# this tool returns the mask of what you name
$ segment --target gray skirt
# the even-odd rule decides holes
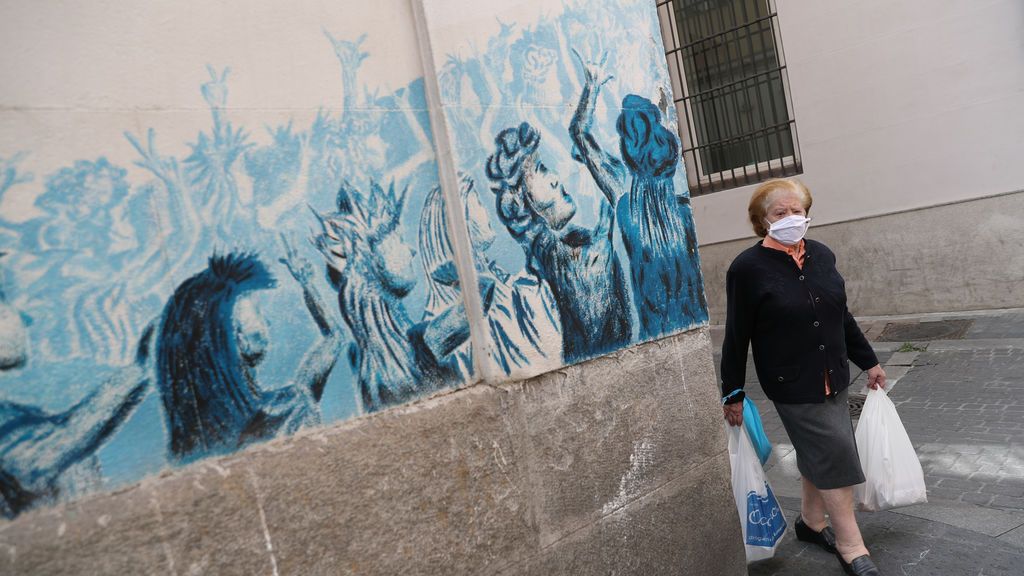
[[[832,398],[827,398],[820,404],[813,403],[791,404],[775,403],[775,407],[796,452],[798,468],[802,476],[818,489],[835,489],[859,484],[865,481],[861,467],[848,405],[848,391],[844,390]]]

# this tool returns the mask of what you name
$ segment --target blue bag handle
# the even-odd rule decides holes
[[[744,397],[743,422],[752,444],[757,454],[762,466],[766,463],[771,454],[772,446],[764,431],[763,425],[758,410],[752,401]]]

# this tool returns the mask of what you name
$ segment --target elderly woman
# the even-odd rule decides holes
[[[868,386],[873,389],[885,386],[885,375],[871,347],[848,310],[844,280],[836,268],[836,257],[827,246],[805,237],[813,198],[807,188],[796,180],[775,179],[764,183],[755,190],[747,209],[753,229],[763,239],[737,256],[727,272],[727,316],[721,368],[725,420],[735,427],[742,424],[745,370],[748,345],[752,346],[757,376],[767,397],[773,401],[795,449],[802,480],[801,516],[794,525],[797,538],[836,554],[848,575],[879,575],[865,547],[854,514],[853,486],[864,481],[848,409],[847,391],[850,381],[849,362],[868,372]],[[827,526],[826,511],[833,526]]]

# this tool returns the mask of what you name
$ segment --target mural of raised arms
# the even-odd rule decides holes
[[[282,238],[286,256],[280,260],[302,288],[305,303],[322,337],[306,354],[288,386],[265,390],[257,381],[257,368],[268,351],[268,327],[254,297],[257,291],[275,288],[276,281],[260,259],[253,253],[235,252],[210,257],[208,267],[179,285],[164,308],[158,333],[156,374],[169,434],[170,460],[180,464],[211,454],[232,451],[246,444],[320,422],[319,403],[327,380],[339,354],[344,339],[313,284],[313,268]]]
[[[561,360],[560,346],[546,342],[546,349],[541,344],[546,335],[561,333],[553,298],[547,286],[528,273],[521,272],[513,277],[486,255],[496,237],[473,181],[468,175],[461,174],[459,192],[472,245],[477,275],[488,286],[493,285],[493,302],[485,316],[490,334],[488,354],[507,376],[515,368],[524,368],[544,359]],[[428,194],[421,216],[419,232],[419,248],[425,271],[438,271],[454,261],[447,223],[446,205],[441,189],[435,186]],[[457,289],[439,280],[436,272],[425,274],[428,287],[425,319],[430,319],[460,301],[461,297]],[[464,376],[469,376],[472,366],[469,341],[457,350],[460,370]]]
[[[577,146],[574,152],[588,167],[602,193],[598,222],[594,228],[587,229],[570,223],[577,210],[573,198],[566,192],[557,175],[542,159],[539,150],[541,133],[524,121],[519,127],[505,129],[496,137],[496,151],[488,159],[486,170],[496,197],[498,217],[525,251],[528,269],[548,285],[557,304],[561,324],[564,361],[572,363],[626,346],[631,339],[631,320],[627,299],[624,272],[613,246],[615,189],[622,186],[622,164],[591,146]],[[590,78],[581,96],[570,130],[576,141],[584,132],[583,127],[592,117],[598,91],[608,78],[599,81],[596,76]]]
[[[662,125],[661,111],[647,98],[632,94],[625,96],[616,124],[622,157],[631,178],[629,189],[625,191],[623,162],[601,149],[591,130],[598,89],[612,77],[601,79],[607,54],[598,63],[587,62],[574,50],[574,54],[581,66],[585,83],[581,103],[570,129],[578,160],[584,163],[610,201],[615,205],[620,231],[629,259],[634,302],[640,322],[640,339],[650,339],[707,319],[692,219],[687,194],[675,194],[673,179],[679,160],[679,141],[674,132]]]
[[[335,212],[324,214],[314,211],[323,231],[312,239],[325,258],[330,282],[338,294],[339,307],[354,339],[349,352],[349,360],[356,375],[364,411],[374,411],[403,402],[450,384],[459,377],[456,350],[469,339],[469,323],[461,301],[436,304],[427,316],[416,324],[410,319],[403,301],[415,284],[412,262],[416,252],[401,238],[400,222],[408,188],[396,194],[394,183],[386,190],[373,181],[367,198],[346,182],[339,187]],[[427,272],[440,284],[453,289],[459,286],[453,261],[439,263]],[[490,306],[494,290],[485,280],[481,289],[486,309]]]
[[[251,208],[253,201],[251,188],[239,186],[238,172],[242,167],[243,155],[252,147],[247,133],[241,128],[235,129],[224,113],[228,96],[227,79],[230,69],[226,67],[219,75],[216,69],[207,65],[210,80],[201,85],[201,93],[211,113],[212,125],[210,133],[200,131],[194,143],[190,143],[191,153],[184,161],[185,172],[191,189],[195,191],[199,215],[205,226],[213,229],[220,238],[248,238],[254,226]]]
[[[134,364],[119,369],[80,401],[63,412],[51,413],[34,406],[0,400],[0,515],[11,518],[36,505],[56,502],[61,496],[63,476],[73,467],[91,458],[129,417],[143,398],[148,388],[150,347],[154,329],[152,324],[145,329],[138,345]]]

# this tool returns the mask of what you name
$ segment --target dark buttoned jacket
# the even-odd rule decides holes
[[[822,243],[806,239],[803,269],[799,267],[790,255],[782,251],[765,247],[759,242],[738,255],[731,264],[726,277],[727,309],[725,336],[722,349],[721,372],[723,398],[744,387],[748,345],[752,347],[755,369],[763,390],[769,399],[782,403],[822,403],[825,398],[825,376],[828,372],[831,394],[836,395],[850,385],[850,361],[865,371],[879,363],[877,357],[848,309],[844,280],[837,269],[835,254]],[[743,397],[741,393],[728,398],[727,403]]]

